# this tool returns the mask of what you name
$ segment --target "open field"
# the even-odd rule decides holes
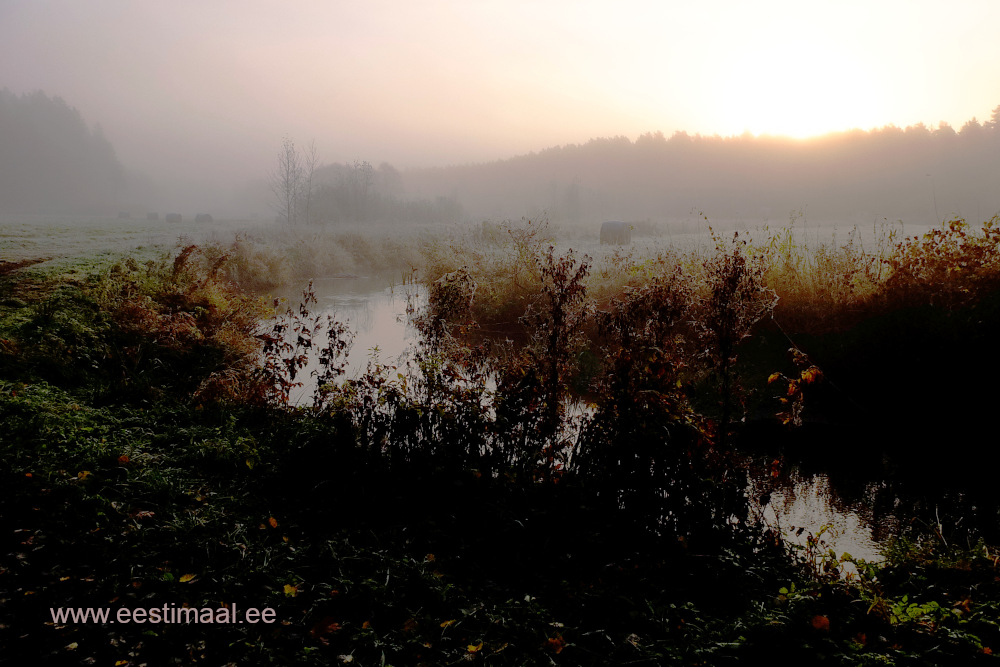
[[[217,236],[231,236],[234,231],[261,227],[242,221],[225,221],[209,223],[195,223],[192,216],[180,223],[168,223],[162,220],[104,218],[88,216],[5,215],[0,217],[0,255],[7,261],[46,258],[48,265],[36,268],[54,271],[73,268],[83,258],[107,258],[157,246],[173,246],[181,237],[203,242]]]

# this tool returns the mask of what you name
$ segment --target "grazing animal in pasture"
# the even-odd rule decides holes
[[[182,222],[182,215],[178,213],[167,213],[165,216],[165,221],[169,223],[178,223]]]
[[[615,221],[609,221],[602,224],[600,232],[600,244],[627,245],[631,244],[631,226],[625,222]]]
[[[213,221],[213,217],[209,214],[205,214],[197,214],[195,218],[195,223],[209,223]]]

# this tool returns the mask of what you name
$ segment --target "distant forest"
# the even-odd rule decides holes
[[[869,131],[855,130],[804,140],[746,134],[733,137],[648,133],[633,141],[625,137],[599,138],[580,145],[566,145],[491,163],[407,171],[403,174],[407,190],[425,195],[445,194],[455,198],[469,215],[495,218],[544,216],[553,221],[586,223],[606,219],[672,221],[702,212],[714,219],[741,219],[747,222],[786,221],[791,211],[801,211],[809,220],[863,223],[884,219],[930,224],[957,215],[977,220],[985,219],[1000,211],[1000,110],[998,106],[985,124],[972,118],[957,131],[944,122],[933,130],[922,124],[901,128],[892,125]]]
[[[785,221],[793,211],[817,222],[867,223],[883,219],[932,224],[957,215],[980,222],[1000,212],[1000,105],[983,124],[972,118],[957,131],[944,123],[933,129],[923,125],[840,132],[805,140],[747,134],[728,137],[650,132],[632,140],[626,137],[599,138],[488,163],[400,171],[385,162],[374,168],[370,163],[316,165],[309,184],[305,217],[314,222],[371,221],[422,222],[544,217],[554,222],[588,224],[614,219],[669,223],[703,213],[714,220]],[[89,127],[79,112],[60,98],[37,92],[18,96],[0,89],[0,213],[112,213],[124,201],[142,199],[143,189],[125,169],[99,126]]]
[[[127,187],[126,171],[99,127],[89,128],[77,110],[58,97],[51,97],[39,92],[18,96],[3,88],[0,92],[0,212],[65,213],[107,213]]]

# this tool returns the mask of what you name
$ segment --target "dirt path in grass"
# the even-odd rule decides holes
[[[12,261],[0,260],[0,276],[6,275],[21,268],[47,261],[52,258],[41,258],[27,259],[16,261]]]

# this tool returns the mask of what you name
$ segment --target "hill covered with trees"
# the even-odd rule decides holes
[[[0,92],[0,212],[31,213],[55,213],[72,212],[105,213],[115,210],[115,203],[127,187],[126,172],[99,126],[89,127],[78,110],[70,106],[61,97],[50,97],[41,91],[19,96],[3,88]]]
[[[643,134],[633,141],[623,136],[591,139],[588,143],[565,145],[490,163],[406,171],[403,176],[408,191],[454,195],[470,214],[496,218],[545,215],[555,221],[586,223],[602,219],[647,219],[667,221],[702,211],[713,218],[734,218],[752,222],[786,218],[790,210],[803,211],[811,220],[865,222],[885,218],[933,224],[954,215],[986,220],[1000,208],[1000,110],[997,106],[988,122],[968,121],[957,131],[943,122],[933,130],[922,123],[904,128],[891,125],[869,131],[852,130],[804,140],[773,136],[703,136],[677,132],[668,138],[659,132]]]

